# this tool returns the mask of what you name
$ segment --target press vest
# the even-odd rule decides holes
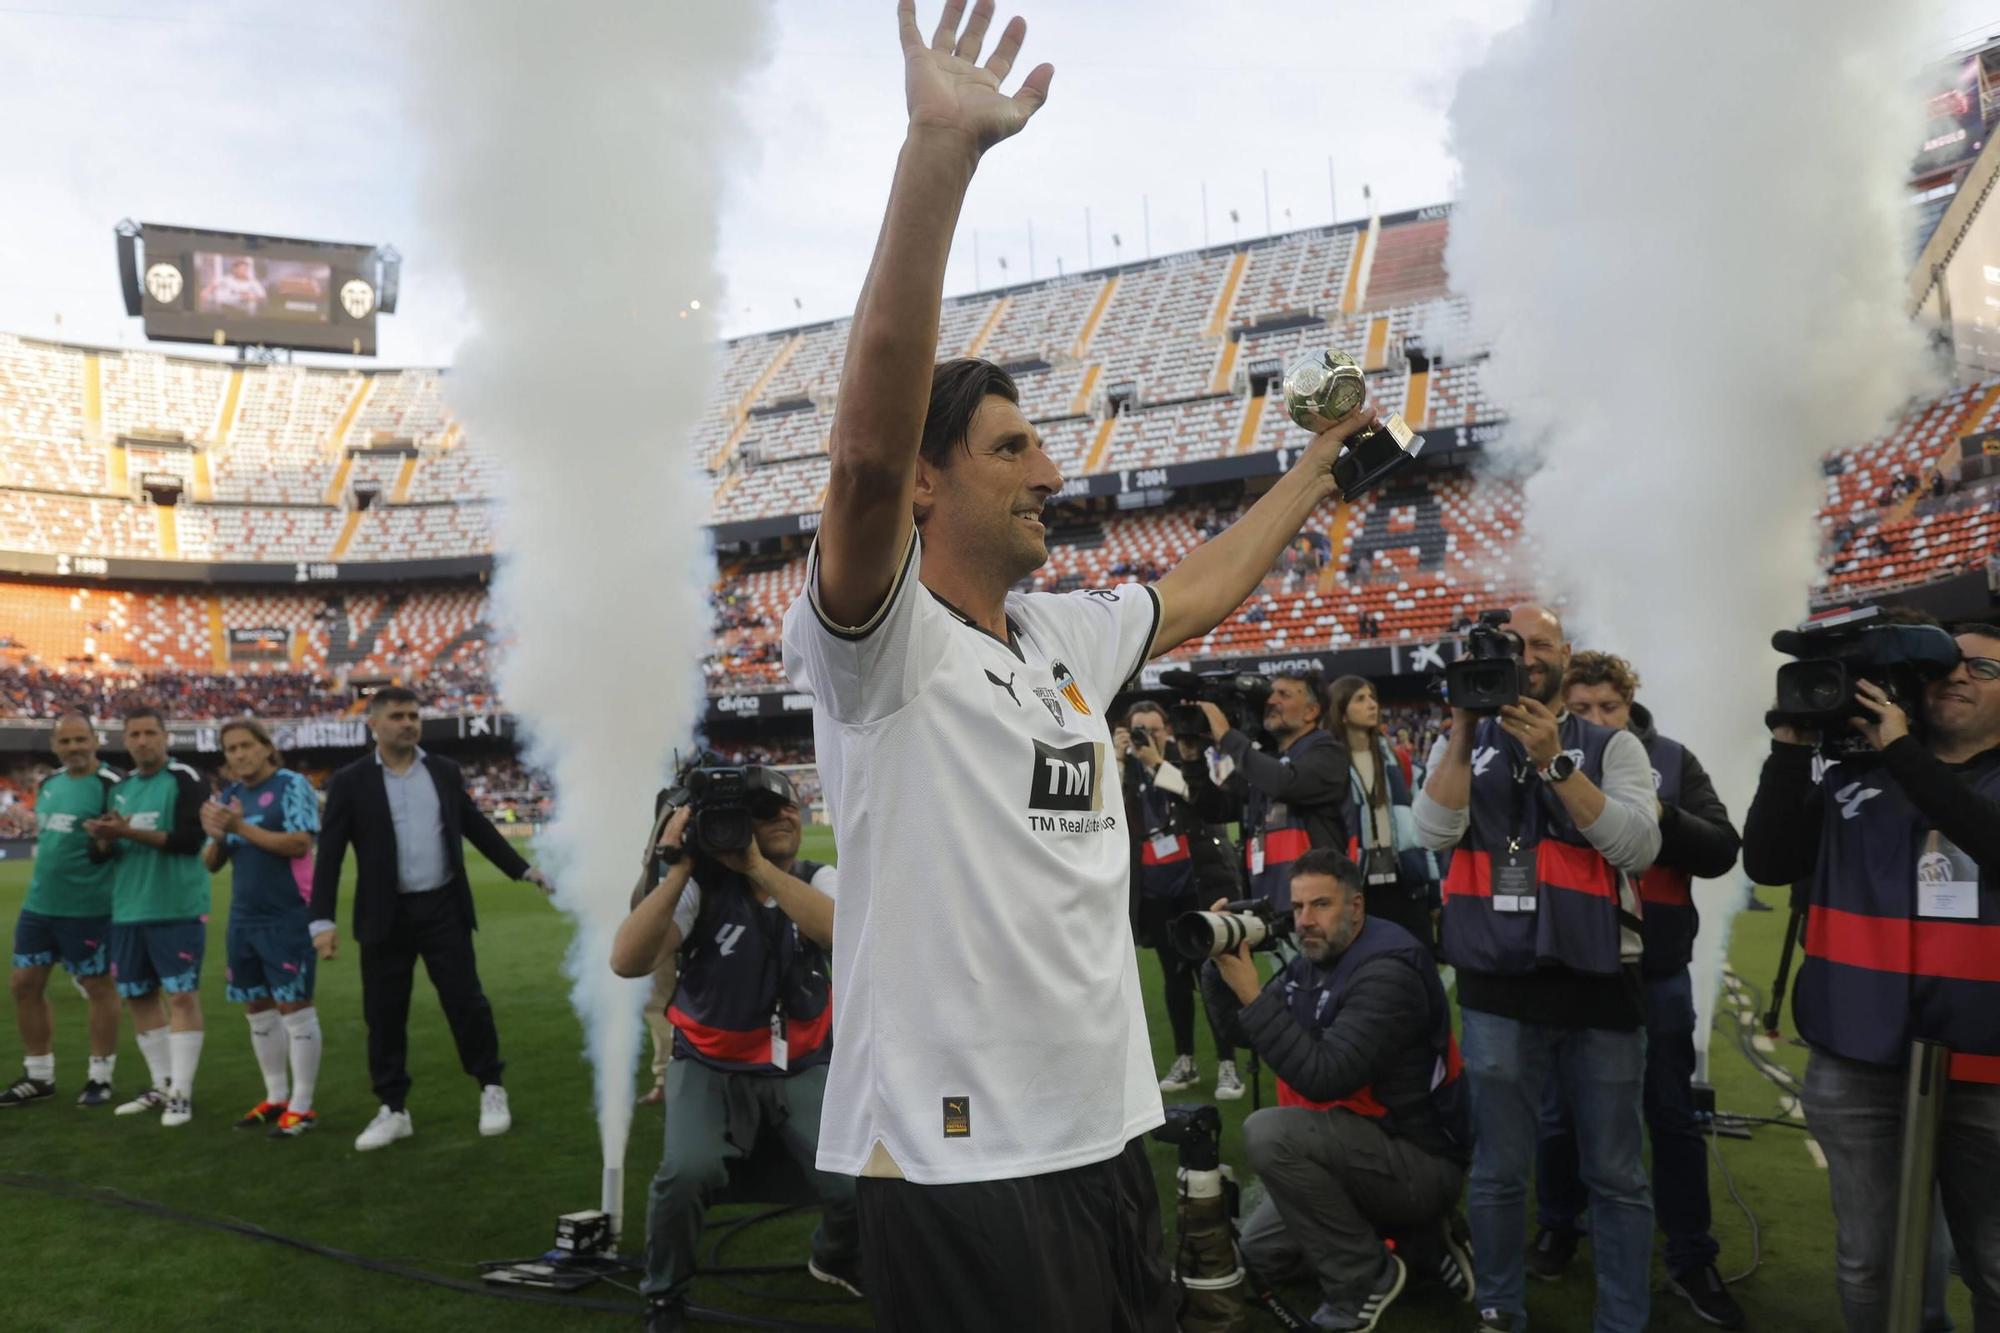
[[[1692,879],[1685,872],[1657,863],[1637,876],[1637,888],[1643,904],[1643,971],[1650,976],[1669,976],[1690,964],[1699,921],[1692,895]],[[1680,803],[1687,751],[1679,743],[1656,735],[1644,740],[1654,775],[1658,799],[1667,806]]]
[[[1352,978],[1365,965],[1384,956],[1399,957],[1421,977],[1428,1001],[1427,1044],[1436,1060],[1429,1090],[1423,1100],[1386,1106],[1378,1098],[1371,1083],[1342,1098],[1323,1102],[1308,1099],[1281,1078],[1276,1081],[1279,1106],[1321,1109],[1340,1107],[1382,1123],[1387,1131],[1406,1137],[1414,1122],[1434,1124],[1461,1147],[1469,1142],[1460,1050],[1451,1029],[1449,1005],[1431,952],[1395,923],[1371,918],[1331,969],[1317,968],[1302,956],[1291,962],[1283,979],[1286,1012],[1302,1026],[1323,1031],[1334,1026]]]
[[[782,1074],[824,1064],[830,1059],[831,1003],[825,951],[801,935],[796,924],[777,907],[759,903],[747,885],[739,882],[704,888],[695,926],[683,948],[678,988],[667,1014],[676,1032],[674,1054],[728,1072]],[[809,884],[823,864],[801,858],[791,867],[793,876]],[[781,1069],[774,1061],[773,1037],[783,1037],[787,1057]]]
[[[1302,810],[1288,802],[1276,801],[1251,783],[1245,803],[1244,847],[1248,894],[1290,909],[1289,865],[1310,848],[1308,826]],[[1337,744],[1332,735],[1317,727],[1296,740],[1279,758],[1290,762],[1317,746]]]
[[[1555,791],[1533,771],[1523,749],[1489,717],[1475,730],[1469,828],[1454,853],[1443,887],[1442,941],[1446,959],[1455,967],[1479,973],[1513,976],[1554,964],[1587,974],[1612,975],[1640,956],[1638,901],[1627,879],[1596,850],[1570,820]],[[1604,752],[1616,732],[1567,714],[1560,723],[1559,744],[1577,762],[1578,772],[1601,787]]]
[[[1194,891],[1194,871],[1190,841],[1186,834],[1170,831],[1176,822],[1171,796],[1160,791],[1149,778],[1139,790],[1140,804],[1145,816],[1144,841],[1141,846],[1141,893],[1147,898],[1180,898]]]
[[[1915,1038],[1938,1040],[1953,1051],[1952,1078],[2000,1084],[2000,881],[1938,838],[1896,782],[1882,768],[1836,763],[1821,779],[1826,802],[1805,930],[1805,958],[1796,981],[1794,1007],[1798,1031],[1810,1044],[1840,1056],[1884,1066],[1902,1066]],[[1920,915],[1920,880],[1976,882],[1977,916],[1953,918]],[[1981,774],[1961,776],[1988,800],[2000,799],[2000,764],[1989,764]]]

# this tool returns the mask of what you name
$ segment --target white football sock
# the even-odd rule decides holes
[[[287,1045],[284,1026],[276,1009],[247,1014],[254,1053],[265,1083],[265,1099],[270,1102],[286,1103],[288,1094],[287,1071]]]
[[[204,1036],[203,1030],[171,1032],[168,1037],[171,1065],[172,1091],[176,1097],[191,1099],[196,1073]]]
[[[54,1079],[54,1070],[55,1058],[52,1052],[41,1056],[30,1055],[24,1056],[25,1071],[28,1078],[45,1083],[52,1083]]]
[[[169,1029],[164,1025],[136,1033],[136,1040],[143,1058],[148,1066],[152,1088],[163,1091],[167,1089],[171,1081],[171,1068],[168,1044]]]
[[[283,1016],[283,1026],[289,1037],[292,1093],[289,1108],[293,1112],[302,1114],[310,1110],[323,1048],[321,1031],[316,1008],[309,1007]]]
[[[108,1087],[112,1084],[116,1057],[115,1054],[110,1056],[90,1056],[88,1079]]]

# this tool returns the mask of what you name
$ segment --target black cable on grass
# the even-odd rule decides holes
[[[836,1306],[853,1306],[860,1299],[843,1290],[840,1295],[790,1295],[778,1297],[769,1292],[746,1287],[733,1279],[737,1277],[795,1275],[805,1272],[803,1264],[767,1264],[725,1265],[720,1261],[725,1246],[751,1225],[799,1212],[816,1210],[817,1205],[796,1204],[780,1206],[739,1219],[732,1219],[718,1228],[710,1244],[707,1263],[698,1270],[699,1276],[714,1276],[734,1293],[759,1299],[780,1299],[789,1304]]]
[[[467,1294],[559,1308],[620,1315],[628,1318],[645,1314],[643,1305],[500,1286],[455,1278],[370,1257],[275,1232],[249,1222],[190,1213],[132,1196],[110,1187],[84,1185],[30,1172],[0,1172],[0,1185],[54,1196],[115,1206],[174,1223],[223,1232],[275,1244],[379,1274]],[[692,1318],[739,1327],[772,1330],[776,1333],[849,1333],[849,1327],[777,1319],[712,1309],[689,1301],[686,1312]],[[778,1209],[740,1221],[733,1229],[776,1216],[791,1209]]]

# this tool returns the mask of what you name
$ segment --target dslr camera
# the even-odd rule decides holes
[[[1208,722],[1198,704],[1205,701],[1217,705],[1233,729],[1251,732],[1261,727],[1264,709],[1273,691],[1269,679],[1255,673],[1171,669],[1161,672],[1160,684],[1180,692],[1181,702],[1168,709],[1169,724],[1175,735],[1207,744],[1211,738]]]
[[[1822,729],[1822,750],[1850,754],[1867,752],[1866,739],[1844,727],[1847,719],[1872,715],[1857,704],[1856,685],[1866,679],[1909,715],[1913,731],[1923,727],[1920,705],[1925,684],[1949,674],[1962,659],[1956,640],[1937,625],[1890,622],[1879,608],[1872,607],[1806,622],[1795,630],[1776,632],[1771,646],[1795,660],[1778,668],[1775,707],[1766,714],[1766,724]]]
[[[1292,914],[1261,898],[1226,902],[1220,910],[1187,912],[1177,917],[1169,924],[1169,942],[1182,957],[1198,961],[1230,952],[1246,942],[1252,951],[1272,951],[1295,930]]]
[[[691,809],[686,838],[690,850],[711,854],[740,852],[749,846],[757,819],[768,819],[796,799],[786,776],[774,769],[756,765],[734,766],[719,764],[713,755],[704,753],[683,767],[663,799],[663,804]]]
[[[1482,612],[1477,623],[1468,632],[1461,658],[1445,667],[1445,695],[1448,705],[1476,714],[1492,714],[1518,700],[1526,689],[1523,662],[1525,644],[1519,633],[1507,628],[1512,614],[1504,608]]]

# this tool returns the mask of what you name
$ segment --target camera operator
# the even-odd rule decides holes
[[[1114,729],[1113,744],[1125,765],[1125,792],[1138,817],[1128,824],[1139,862],[1136,874],[1139,890],[1136,935],[1139,944],[1154,947],[1161,966],[1165,1002],[1176,1056],[1159,1087],[1170,1092],[1188,1090],[1199,1082],[1194,1059],[1194,1012],[1198,966],[1170,945],[1167,926],[1176,917],[1217,896],[1235,898],[1239,881],[1225,826],[1239,817],[1239,802],[1212,781],[1199,739],[1174,735],[1164,707],[1146,700],[1131,707],[1126,726]],[[1220,1100],[1239,1100],[1245,1093],[1234,1063],[1234,1049],[1210,1017],[1218,1064],[1215,1096]]]
[[[1348,802],[1349,757],[1344,746],[1325,729],[1326,703],[1318,673],[1285,672],[1275,675],[1262,720],[1278,752],[1272,756],[1255,747],[1250,735],[1234,728],[1217,704],[1204,700],[1198,705],[1207,718],[1214,743],[1246,779],[1247,796],[1242,826],[1249,895],[1284,906],[1289,864],[1311,848],[1345,849],[1349,841],[1344,812]]]
[[[658,842],[659,883],[622,924],[612,945],[611,967],[621,977],[651,976],[668,956],[679,953],[679,983],[668,1016],[675,1030],[674,1055],[667,1068],[664,1153],[649,1192],[644,1290],[649,1302],[648,1329],[680,1329],[686,1285],[694,1274],[704,1209],[728,1179],[728,1163],[745,1158],[768,1129],[814,1183],[824,1209],[807,1268],[813,1276],[860,1295],[860,1257],[852,1178],[814,1170],[829,1055],[831,1011],[826,950],[831,947],[836,870],[798,857],[802,816],[788,778],[773,769],[760,769],[762,787],[748,797],[753,836],[741,852],[710,852],[686,839],[693,807],[684,805],[667,820]]]
[[[1847,1329],[1859,1333],[1884,1327],[1893,1246],[1907,1060],[1912,1039],[1933,1039],[1953,1051],[1937,1158],[1937,1182],[1979,1331],[2000,1328],[2000,1043],[1991,939],[2000,925],[2000,626],[1970,625],[1956,634],[1960,663],[1923,687],[1917,736],[1909,716],[1874,681],[1858,680],[1853,690],[1862,715],[1849,723],[1877,753],[1828,755],[1820,781],[1813,781],[1820,735],[1779,725],[1745,826],[1744,866],[1756,883],[1793,884],[1794,905],[1806,908],[1805,951],[1793,996],[1797,1030],[1810,1046],[1801,1100],[1810,1129],[1825,1153],[1836,1228],[1837,1277]]]
[[[1525,605],[1511,611],[1525,677],[1520,698],[1484,719],[1455,706],[1449,744],[1412,809],[1421,839],[1431,849],[1456,848],[1443,885],[1442,940],[1446,959],[1455,969],[1475,1135],[1468,1196],[1483,1333],[1512,1333],[1526,1324],[1524,1292],[1525,1205],[1545,1087],[1553,1069],[1576,1124],[1593,1223],[1598,1333],[1638,1333],[1649,1313],[1652,1209],[1642,1150],[1641,1099],[1644,1072],[1638,898],[1630,879],[1656,861],[1662,840],[1651,767],[1640,739],[1556,710],[1571,651],[1558,616],[1543,606]]]
[[[1324,1302],[1312,1317],[1313,1327],[1334,1330],[1371,1329],[1411,1276],[1438,1278],[1460,1296],[1471,1297],[1471,1262],[1447,1227],[1463,1184],[1468,1128],[1448,1002],[1429,949],[1392,921],[1368,917],[1360,867],[1335,851],[1314,848],[1291,863],[1289,891],[1299,953],[1265,986],[1245,943],[1219,956],[1204,978],[1212,1007],[1227,1017],[1278,1075],[1278,1106],[1253,1113],[1244,1124],[1245,1153],[1269,1194],[1245,1221],[1240,1243],[1245,1262],[1267,1281],[1282,1279],[1303,1265],[1318,1283]]]
[[[1396,922],[1428,948],[1433,947],[1439,878],[1433,854],[1420,845],[1410,809],[1412,799],[1406,767],[1382,733],[1380,705],[1372,685],[1362,676],[1339,677],[1329,689],[1330,714],[1343,729],[1350,758],[1349,799],[1344,818],[1350,832],[1347,853],[1362,869],[1371,918]]]
[[[1692,895],[1693,878],[1719,879],[1734,867],[1741,841],[1703,766],[1686,747],[1659,734],[1648,711],[1635,701],[1640,677],[1623,657],[1588,650],[1573,654],[1564,678],[1564,701],[1571,715],[1616,731],[1629,730],[1641,740],[1651,762],[1660,803],[1661,849],[1656,863],[1639,876],[1638,889],[1644,905],[1642,966],[1646,1036],[1643,1114],[1652,1151],[1652,1181],[1658,1225],[1666,1238],[1665,1261],[1670,1289],[1682,1295],[1705,1321],[1726,1328],[1742,1328],[1745,1316],[1714,1267],[1719,1248],[1712,1234],[1707,1147],[1696,1117],[1692,1086],[1695,1070],[1695,1008],[1689,967],[1699,923]],[[1526,1260],[1530,1274],[1548,1281],[1561,1277],[1578,1244],[1578,1219],[1588,1200],[1578,1169],[1577,1139],[1560,1087],[1551,1083],[1537,1154],[1538,1234]]]

